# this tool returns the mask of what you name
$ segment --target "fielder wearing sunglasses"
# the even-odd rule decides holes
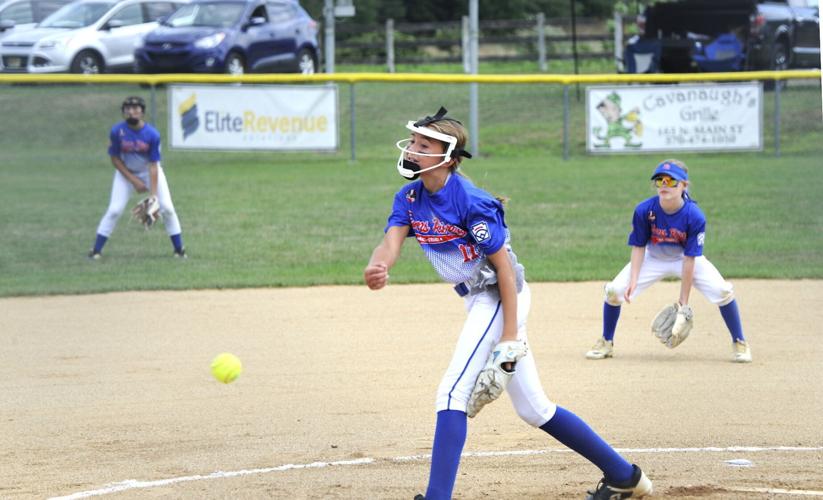
[[[603,334],[586,354],[587,359],[605,359],[613,356],[615,331],[623,302],[629,303],[647,288],[666,277],[681,278],[681,286],[678,300],[666,308],[666,314],[677,314],[673,322],[653,321],[653,333],[666,347],[675,348],[686,339],[693,326],[693,313],[688,303],[692,286],[696,288],[711,302],[717,305],[731,336],[734,363],[747,363],[752,361],[750,346],[745,339],[732,284],[726,281],[715,267],[703,254],[706,224],[705,216],[689,193],[688,167],[681,161],[670,159],[658,163],[650,179],[657,190],[657,194],[639,203],[633,213],[632,231],[627,241],[632,250],[630,260],[615,278],[605,286],[605,301],[603,307]]]

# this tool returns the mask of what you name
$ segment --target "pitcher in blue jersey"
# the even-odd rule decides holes
[[[441,278],[454,286],[455,294],[464,300],[467,314],[454,354],[438,388],[435,405],[437,413],[430,474],[426,495],[417,495],[416,499],[438,500],[451,498],[467,430],[467,408],[477,379],[494,349],[505,342],[527,344],[526,323],[531,297],[524,270],[511,248],[511,236],[505,220],[502,202],[476,186],[458,171],[462,160],[471,156],[464,148],[467,141],[467,132],[460,122],[447,116],[442,107],[436,114],[407,124],[411,137],[397,142],[401,152],[396,166],[400,174],[411,181],[396,192],[382,241],[374,250],[364,272],[364,281],[371,290],[379,290],[387,285],[390,270],[400,255],[402,245],[408,237],[414,237]],[[652,483],[640,469],[625,460],[576,415],[550,401],[542,388],[533,354],[528,350],[505,370],[512,374],[507,390],[516,412],[527,423],[546,432],[596,465],[605,475],[588,499],[640,497],[652,492]]]
[[[587,359],[605,359],[613,356],[615,331],[623,301],[629,302],[654,283],[666,277],[677,277],[681,279],[679,306],[688,305],[691,288],[695,287],[711,302],[717,305],[732,337],[733,361],[741,363],[752,362],[751,348],[744,337],[739,312],[732,285],[724,279],[715,267],[703,254],[706,225],[705,216],[688,192],[689,183],[687,166],[679,160],[669,158],[656,166],[651,178],[658,194],[638,204],[633,213],[633,228],[627,242],[632,248],[630,261],[614,279],[606,285],[603,309],[603,335],[586,354]]]
[[[138,96],[129,96],[122,102],[121,109],[124,120],[114,125],[110,131],[108,153],[115,169],[109,204],[106,212],[99,223],[95,242],[87,257],[93,260],[99,260],[102,256],[102,250],[112,233],[127,204],[130,197],[134,192],[149,194],[157,198],[166,231],[171,240],[174,257],[187,258],[183,244],[180,223],[174,207],[166,178],[161,163],[160,142],[160,134],[154,127],[144,121],[146,105],[144,99]]]

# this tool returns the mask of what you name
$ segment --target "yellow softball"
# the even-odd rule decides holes
[[[242,364],[238,357],[230,353],[221,353],[214,358],[211,363],[211,371],[214,377],[220,382],[227,384],[236,380],[242,371]]]

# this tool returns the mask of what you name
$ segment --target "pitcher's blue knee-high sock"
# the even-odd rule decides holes
[[[108,237],[98,234],[96,235],[96,240],[93,249],[94,253],[99,253],[101,252],[103,247],[107,241]]]
[[[614,335],[621,310],[621,306],[614,306],[604,301],[603,312],[603,337],[607,340],[612,342]]]
[[[462,450],[465,443],[467,430],[467,418],[466,413],[453,410],[445,410],[437,413],[437,420],[434,439],[430,476],[426,496],[426,500],[446,500],[451,499]]]
[[[607,480],[614,484],[623,484],[631,479],[634,471],[632,465],[622,457],[581,419],[570,411],[558,406],[555,414],[545,425],[539,427],[569,448],[580,454],[602,470]]]
[[[721,314],[731,334],[733,341],[743,341],[745,340],[743,332],[738,307],[736,300],[734,300],[727,305],[719,307]]]

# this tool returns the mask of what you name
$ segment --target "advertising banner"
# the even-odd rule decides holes
[[[642,85],[614,87],[591,87],[586,89],[587,129],[587,152],[595,153],[712,150],[761,150],[763,146],[762,84],[758,83],[654,85]]]
[[[337,85],[309,86],[268,86],[180,85],[170,87],[169,106],[169,124],[170,146],[175,149],[261,150],[336,150],[338,146]]]

